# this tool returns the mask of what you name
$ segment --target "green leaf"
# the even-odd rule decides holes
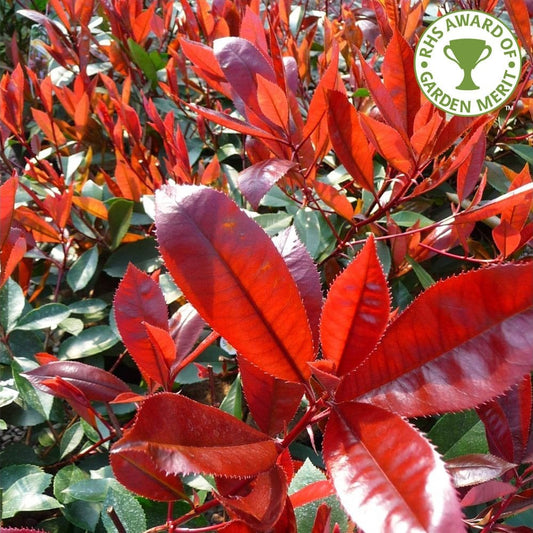
[[[24,309],[25,301],[24,295],[22,290],[17,283],[10,278],[8,278],[7,282],[0,290],[0,324],[8,334],[9,333],[21,315]]]
[[[18,391],[8,386],[0,385],[0,407],[6,406],[16,400],[19,395]]]
[[[114,331],[108,326],[102,325],[89,328],[81,332],[78,336],[69,338],[60,345],[58,354],[60,359],[77,359],[86,357],[100,353],[114,346],[119,340]]]
[[[84,432],[80,422],[77,422],[71,426],[66,429],[61,439],[60,446],[60,459],[64,458],[65,456],[73,452],[81,443],[84,437]]]
[[[103,504],[100,502],[87,502],[79,500],[76,500],[66,505],[62,511],[66,519],[73,524],[84,531],[88,531],[92,533],[95,531],[99,522],[101,513],[103,509]]]
[[[37,390],[31,384],[28,380],[19,374],[33,369],[38,366],[36,362],[23,358],[16,357],[12,363],[13,375],[16,387],[20,394],[20,398],[23,400],[25,409],[29,407],[35,410],[45,420],[49,420],[53,405],[54,400],[53,396]]]
[[[65,491],[71,486],[78,482],[89,479],[89,474],[79,468],[75,465],[68,465],[57,472],[54,478],[53,493],[56,499],[62,504],[66,504],[75,501],[75,499]]]
[[[317,510],[321,503],[325,503],[331,507],[331,524],[338,523],[341,531],[347,531],[348,525],[348,520],[346,515],[342,509],[338,500],[334,495],[330,497],[314,501],[294,509],[297,522],[297,532],[312,532],[313,526]],[[313,465],[309,459],[306,459],[304,463],[295,475],[289,487],[288,494],[290,495],[302,489],[315,482],[326,480],[325,474]]]
[[[131,54],[133,60],[136,64],[142,71],[148,80],[151,81],[153,86],[157,85],[158,81],[156,68],[150,56],[143,47],[142,47],[130,38],[128,40],[128,44]]]
[[[426,289],[433,285],[435,281],[431,276],[422,266],[409,256],[407,254],[406,259],[412,267],[414,272],[421,284],[424,289]]]
[[[291,223],[293,217],[292,216],[282,212],[278,213],[272,213],[262,214],[254,217],[254,219],[265,231],[269,236],[273,236],[277,234],[284,229],[288,227]]]
[[[111,249],[113,250],[117,248],[126,234],[130,226],[134,206],[133,201],[122,198],[117,198],[112,201],[108,211],[108,217],[109,229],[111,236]]]
[[[76,314],[89,315],[94,314],[106,308],[107,306],[106,302],[100,299],[96,298],[87,298],[89,299],[80,300],[72,303],[68,306],[72,314]]]
[[[70,315],[70,311],[66,305],[55,303],[42,305],[42,306],[29,312],[18,321],[14,329],[29,331],[37,329],[55,328],[60,323]]]
[[[421,227],[425,227],[430,225],[434,222],[430,219],[419,213],[411,211],[399,211],[391,214],[391,218],[400,226],[405,227],[412,227],[418,221]]]
[[[70,334],[75,336],[82,332],[84,327],[83,321],[77,318],[69,317],[60,323],[58,327],[62,330]]]
[[[107,495],[109,489],[114,480],[107,478],[103,479],[83,479],[72,484],[65,488],[62,492],[64,495],[72,500],[80,500],[90,502],[103,502]]]
[[[129,533],[143,533],[147,528],[146,516],[141,505],[133,495],[127,491],[121,489],[117,490],[113,487],[107,494],[104,503],[104,509],[112,508],[118,517],[125,530]],[[102,521],[105,528],[108,533],[117,533],[117,530],[112,521],[108,513],[102,513]]]
[[[428,438],[436,445],[439,452],[447,459],[467,454],[488,452],[488,445],[486,439],[484,427],[475,411],[470,410],[462,412],[443,415],[436,423],[428,433]]]
[[[514,144],[512,145],[507,145],[510,149],[518,155],[524,160],[531,165],[533,165],[533,147],[525,144]]]
[[[242,411],[242,385],[241,380],[239,375],[232,384],[226,396],[223,400],[220,405],[220,409],[226,412],[239,419],[242,419],[243,412]]]
[[[93,277],[96,271],[98,264],[98,250],[96,246],[94,246],[82,254],[71,267],[67,274],[66,278],[68,284],[74,292],[80,291],[86,287]]]
[[[17,512],[26,511],[38,511],[54,509],[62,506],[56,499],[42,494],[50,484],[53,476],[44,472],[38,467],[34,465],[11,465],[0,470],[0,485],[3,490],[2,507],[2,519],[13,517]]]
[[[148,238],[143,240],[122,245],[110,256],[104,267],[104,271],[111,277],[123,277],[130,262],[140,269],[146,272],[151,272],[158,268],[162,263],[155,240],[151,238]]]

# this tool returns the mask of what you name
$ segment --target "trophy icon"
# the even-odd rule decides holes
[[[474,82],[471,75],[475,67],[482,61],[488,58],[491,54],[492,50],[490,46],[486,44],[484,40],[480,39],[466,38],[451,40],[449,44],[445,46],[443,50],[446,57],[456,63],[464,72],[464,76],[462,82],[455,88],[462,90],[475,90],[480,88]]]

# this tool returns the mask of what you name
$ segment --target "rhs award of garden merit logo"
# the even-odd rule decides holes
[[[475,116],[490,112],[501,107],[511,96],[520,78],[521,66],[520,48],[514,36],[505,24],[498,19],[486,13],[472,10],[463,10],[442,16],[429,26],[420,39],[415,51],[415,71],[418,82],[424,94],[434,105],[451,114],[463,116]]]

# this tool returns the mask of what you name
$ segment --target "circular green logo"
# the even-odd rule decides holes
[[[499,108],[510,98],[519,81],[521,69],[520,48],[514,36],[507,26],[498,19],[486,13],[472,10],[463,10],[447,14],[439,18],[428,27],[419,40],[415,52],[415,72],[419,86],[426,97],[437,107],[451,114],[463,116],[475,116],[487,113]]]

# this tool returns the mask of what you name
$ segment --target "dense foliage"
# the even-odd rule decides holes
[[[3,0],[0,99],[0,427],[7,432],[24,427],[24,437],[0,450],[1,531],[34,527],[53,532],[219,531],[224,532],[533,532],[533,418],[531,372],[533,368],[533,144],[533,54],[531,2],[525,0],[450,2],[367,0],[346,3],[243,0],[155,0],[52,0],[25,5]],[[454,9],[479,9],[500,17],[514,30],[522,50],[522,76],[513,96],[496,112],[476,117],[448,116],[423,98],[414,74],[413,50],[425,26],[437,16]]]

